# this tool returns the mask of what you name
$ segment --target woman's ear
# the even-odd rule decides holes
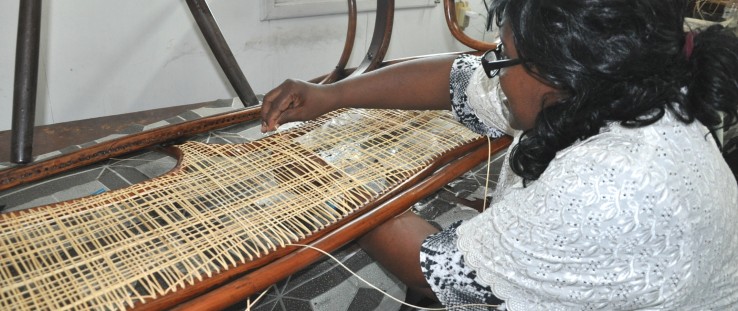
[[[556,104],[560,102],[569,97],[568,93],[562,90],[555,88],[547,83],[546,86],[550,89],[543,93],[542,99],[543,107],[548,107]]]

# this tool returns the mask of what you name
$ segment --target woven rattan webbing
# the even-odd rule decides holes
[[[478,138],[453,120],[447,112],[390,111],[386,110],[342,110],[320,119],[252,143],[233,145],[209,145],[189,141],[179,147],[184,153],[180,169],[160,177],[126,188],[63,203],[0,216],[0,310],[125,309],[140,301],[162,296],[189,285],[198,279],[261,256],[292,242],[298,242],[388,191],[427,165],[445,151]]]

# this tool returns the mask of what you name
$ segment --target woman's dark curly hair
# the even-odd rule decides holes
[[[525,60],[524,65],[529,72],[558,89],[565,95],[557,104],[544,108],[537,117],[533,128],[524,132],[519,144],[512,151],[510,163],[514,171],[528,181],[538,179],[558,151],[568,147],[577,140],[595,135],[609,122],[617,122],[630,128],[652,124],[661,118],[667,110],[673,111],[680,120],[688,124],[696,119],[712,131],[735,124],[738,117],[738,38],[718,25],[699,32],[694,37],[694,48],[688,58],[684,50],[686,35],[683,26],[688,0],[497,0],[490,5],[490,12],[495,15],[498,25],[507,24],[511,30],[519,56]]]

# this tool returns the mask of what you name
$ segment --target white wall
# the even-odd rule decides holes
[[[213,58],[192,17],[184,0],[59,0],[44,1],[37,110],[37,125],[48,124],[156,108],[194,103],[236,96]],[[310,79],[329,72],[335,65],[343,48],[347,22],[345,14],[266,21],[260,21],[259,0],[219,0],[208,3],[245,75],[256,93],[264,93],[287,78]],[[443,17],[443,4],[431,8],[398,10],[395,14],[395,24],[390,47],[386,59],[425,54],[469,50],[451,38]],[[19,0],[2,0],[0,4],[0,109],[0,131],[11,128],[15,49]],[[356,66],[362,59],[371,39],[374,17],[373,13],[359,13],[356,42],[349,66]]]

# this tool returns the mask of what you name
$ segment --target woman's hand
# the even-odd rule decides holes
[[[295,121],[305,121],[313,119],[335,109],[335,96],[331,95],[329,86],[319,85],[297,80],[288,79],[279,86],[266,94],[263,100],[261,115],[262,119],[261,131],[266,132],[276,130],[279,125]]]

